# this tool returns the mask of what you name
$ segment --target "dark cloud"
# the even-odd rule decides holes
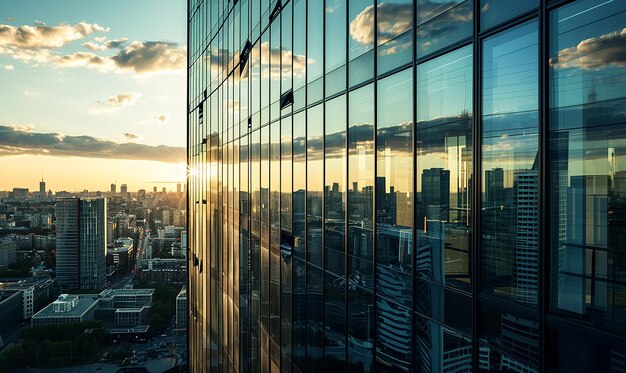
[[[139,136],[128,132],[125,132],[121,134],[129,141],[131,141],[138,140],[140,138]]]
[[[560,50],[557,57],[550,60],[550,64],[555,68],[578,68],[587,70],[604,68],[613,66],[618,67],[626,67],[626,27],[624,29],[592,38],[585,39],[577,45],[573,47]]]
[[[41,155],[65,157],[79,157],[94,158],[140,160],[157,161],[171,163],[185,162],[185,149],[181,147],[173,147],[161,145],[155,146],[133,143],[118,143],[85,135],[81,136],[72,136],[55,133],[41,133],[32,131],[32,126],[6,126],[0,125],[0,156],[23,155]]]

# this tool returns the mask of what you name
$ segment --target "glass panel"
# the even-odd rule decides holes
[[[624,245],[626,234],[626,129],[626,65],[623,58],[626,47],[624,36],[626,2],[587,0],[573,3],[559,9],[551,14],[550,25],[552,44],[550,54],[550,153],[551,213],[552,309],[596,327],[620,334],[626,333],[626,303],[624,281],[626,277],[626,252]]]
[[[306,154],[307,166],[307,189],[306,200],[307,222],[307,262],[322,267],[322,237],[323,181],[324,159],[323,155],[324,147],[324,141],[323,132],[324,128],[323,117],[323,105],[318,105],[311,109],[307,110],[307,150]]]
[[[325,11],[325,23],[326,31],[325,40],[326,44],[325,63],[326,74],[345,64],[346,60],[346,1],[338,0],[326,0]]]
[[[347,322],[348,334],[348,372],[373,372],[373,366],[374,313],[374,297],[372,292],[358,286],[353,281],[349,281],[347,302],[348,314]]]
[[[470,278],[471,217],[470,208],[472,169],[472,49],[471,45],[417,66],[417,117],[416,134],[417,160],[417,198],[415,212],[417,240],[416,273],[419,277],[469,290]]]
[[[291,231],[292,229],[292,116],[281,120],[281,203],[280,207],[281,211],[281,229]]]
[[[306,274],[304,262],[297,258],[294,258],[293,265],[293,276],[294,280],[293,285],[293,352],[294,366],[298,368],[303,372],[306,372],[306,366],[307,316],[306,293]]]
[[[481,253],[481,287],[487,292],[531,305],[537,305],[538,278],[538,169],[537,160],[538,138],[538,92],[538,40],[537,21],[532,21],[485,40],[483,45],[482,136],[482,164]]]
[[[413,0],[401,0],[379,1],[377,7],[377,19],[378,73],[379,75],[383,73],[411,62],[413,54],[412,51],[413,35],[412,31],[413,23]]]
[[[351,87],[373,78],[374,72],[374,4],[373,0],[353,0],[349,2],[349,32],[350,34],[348,46],[349,66],[349,84]]]
[[[306,57],[306,0],[293,0],[293,86],[295,91],[305,85],[305,76],[307,66]],[[294,91],[294,101],[296,98],[296,94]]]
[[[411,313],[409,309],[398,305],[381,297],[376,297],[376,372],[407,372],[411,369],[413,335],[412,330]]]
[[[323,75],[324,52],[323,27],[319,27],[324,24],[324,1],[319,0],[317,1],[308,1],[307,26],[307,80],[307,84],[312,82],[319,78]]]
[[[324,309],[323,294],[323,275],[322,270],[307,263],[307,305],[306,309],[307,321],[307,351],[306,349],[307,362],[306,371],[311,372],[321,372],[323,365],[322,353],[323,345],[323,313]]]
[[[305,224],[306,212],[305,208],[306,192],[306,124],[305,111],[294,115],[293,126],[293,220],[294,242],[294,254],[303,259],[305,258]]]
[[[261,37],[260,53],[261,63],[260,79],[261,121],[261,126],[269,123],[270,118],[269,114],[270,94],[270,30],[267,30]]]
[[[325,140],[324,144],[325,152],[325,180],[324,195],[325,215],[324,226],[325,258],[327,271],[329,264],[333,266],[335,275],[344,275],[344,260],[345,251],[344,247],[345,235],[346,179],[346,96],[344,95],[326,102],[325,110]]]
[[[346,324],[345,281],[343,277],[338,277],[326,272],[325,275],[325,289],[324,316],[325,320],[324,331],[324,371],[341,372],[345,370],[346,350]]]
[[[473,31],[473,0],[452,0],[448,1],[436,0],[418,0],[417,9],[417,43],[416,52],[418,58],[422,57],[446,47],[471,36]]]
[[[349,127],[348,131],[349,167],[348,212],[348,254],[373,262],[372,234],[373,224],[374,155],[373,143],[374,137],[374,85],[369,85],[349,93]],[[349,276],[358,276],[361,274],[351,272]],[[371,274],[372,269],[362,270]]]
[[[281,93],[281,49],[280,40],[281,36],[280,23],[281,17],[280,13],[271,25],[271,39],[270,62],[270,104],[272,104],[270,115],[272,121],[280,117],[280,108],[278,104]]]
[[[288,92],[292,87],[292,58],[293,60],[292,52],[293,48],[292,37],[292,9],[293,1],[291,1],[283,8],[282,13],[281,44],[281,93]]]
[[[413,170],[413,148],[412,144],[413,126],[413,85],[412,70],[408,69],[393,75],[378,82],[377,119],[377,168],[376,187],[377,263],[401,272],[411,273],[412,263],[411,252],[412,248]]]
[[[421,372],[472,372],[472,346],[471,339],[461,335],[457,332],[437,323],[419,316],[416,316],[415,361],[416,371]]]
[[[532,9],[537,8],[539,4],[539,0],[510,1],[511,0],[480,0],[480,7],[481,11],[480,18],[480,23],[481,31],[496,25],[514,17],[522,14]]]

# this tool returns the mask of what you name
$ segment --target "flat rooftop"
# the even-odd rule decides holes
[[[78,317],[82,315],[95,305],[96,305],[100,298],[99,294],[83,294],[79,295],[70,295],[64,300],[68,301],[78,296],[78,301],[76,305],[70,310],[65,312],[54,312],[54,301],[33,316],[33,318],[42,318],[57,317],[61,318],[70,317]]]
[[[101,297],[124,296],[141,295],[149,295],[153,294],[155,289],[105,289],[100,294]]]

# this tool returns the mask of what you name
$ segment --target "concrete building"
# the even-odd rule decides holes
[[[10,240],[0,241],[0,268],[8,268],[9,265],[16,262],[16,243]]]
[[[22,314],[23,292],[18,290],[0,290],[0,341],[5,340],[9,335],[15,331],[22,320]]]
[[[106,199],[101,198],[91,199],[69,198],[59,198],[56,205],[57,245],[57,281],[62,288],[69,289],[100,289],[104,287],[106,271],[106,258],[105,260],[107,227]]]
[[[187,305],[187,290],[183,287],[179,293],[176,298],[176,329],[183,331],[186,331],[187,327],[187,322],[188,318],[187,313],[188,308]]]
[[[100,296],[96,294],[72,295],[66,294],[61,294],[59,298],[35,314],[31,319],[31,325],[35,326],[42,325],[55,325],[84,322],[93,320],[99,301]]]
[[[54,281],[50,277],[46,276],[44,277],[33,277],[16,282],[0,282],[0,290],[5,291],[22,291],[23,295],[22,296],[23,303],[22,308],[22,318],[25,320],[29,319],[32,315],[48,305],[55,295]]]

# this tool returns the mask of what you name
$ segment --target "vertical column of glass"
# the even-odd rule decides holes
[[[345,214],[347,202],[346,194],[347,180],[346,168],[347,164],[347,146],[346,139],[347,125],[346,94],[325,102],[324,168],[324,270],[324,369],[328,371],[341,371],[345,370],[346,348],[346,310],[345,301],[346,287],[345,264],[345,237],[346,223]]]
[[[307,175],[306,150],[306,113],[302,111],[293,116],[293,191],[292,195],[293,217],[293,235],[294,239],[293,252],[293,340],[293,355],[294,367],[302,372],[306,372],[306,325],[307,321],[306,288],[306,278],[304,262],[306,255],[306,179]],[[294,87],[295,85],[295,73],[294,75]]]
[[[324,166],[323,106],[321,104],[307,110],[306,137],[306,152],[307,174],[306,181],[307,185],[306,194],[306,265],[307,280],[306,282],[307,298],[307,371],[314,371],[322,368],[323,304],[323,284],[322,275],[323,255],[322,251],[323,233],[323,198]]]
[[[459,365],[471,370],[472,362],[471,336],[472,332],[471,268],[470,260],[472,231],[470,198],[473,163],[472,154],[472,109],[473,101],[472,46],[470,45],[424,63],[417,66],[417,96],[416,151],[417,155],[415,219],[416,231],[416,297],[415,301],[417,338],[415,350],[416,366],[434,370],[442,369],[447,363],[443,357],[454,354]]]
[[[250,136],[250,143],[249,141],[251,162],[250,172],[251,186],[251,226],[250,249],[250,280],[251,284],[250,293],[250,300],[251,314],[250,318],[251,330],[251,345],[250,349],[251,371],[256,372],[260,371],[260,322],[261,300],[260,296],[261,278],[261,263],[260,259],[261,251],[261,196],[260,163],[261,141],[260,130],[255,130]]]
[[[274,121],[280,118],[281,74],[281,23],[282,13],[279,13],[272,22],[270,28],[271,43],[270,58],[270,121]]]
[[[260,107],[261,111],[261,126],[265,125],[269,123],[270,115],[270,62],[271,51],[270,42],[271,29],[267,29],[261,36],[260,53],[261,62],[260,71],[260,87],[261,91],[260,95],[261,105]]]
[[[348,368],[355,371],[372,372],[374,351],[374,307],[373,269],[374,181],[374,138],[375,134],[374,121],[374,86],[371,84],[348,93],[348,179],[347,194],[348,198],[347,215],[348,232],[347,251],[348,269],[347,308]]]
[[[270,314],[269,303],[270,271],[269,254],[270,232],[269,220],[270,216],[270,183],[270,126],[261,127],[261,186],[260,193],[261,215],[261,256],[260,307],[261,305],[260,315],[261,329],[260,327],[261,349],[261,371],[268,369],[270,365],[269,358],[269,318]]]
[[[626,165],[624,156],[626,148],[626,67],[613,52],[624,52],[624,37],[626,2],[585,0],[570,3],[550,13],[549,106],[549,125],[550,255],[550,309],[552,313],[577,322],[573,325],[549,323],[548,333],[558,336],[548,353],[550,369],[590,371],[609,371],[617,368],[616,355],[624,349],[622,341],[607,339],[603,333],[581,339],[582,330],[574,326],[578,323],[624,337],[626,330],[624,301],[626,257],[623,238],[626,231],[625,185]],[[586,354],[579,354],[573,347],[575,343],[581,345]]]
[[[489,350],[492,363],[502,369],[514,364],[530,371],[538,370],[539,347],[538,328],[538,282],[539,278],[538,205],[538,22],[534,20],[485,39],[482,45],[482,158],[481,245],[481,291],[479,323],[479,334],[481,338],[481,349]]]
[[[280,319],[281,315],[280,311],[281,279],[280,240],[281,235],[280,228],[280,218],[281,214],[280,207],[281,173],[281,158],[280,156],[281,144],[280,121],[275,121],[270,126],[270,225],[270,285],[269,293],[270,319],[269,329],[270,337],[270,344],[271,370],[275,371],[280,369],[280,342],[281,328]]]
[[[291,111],[294,105],[287,105],[281,109],[280,132],[280,173],[281,177],[280,194],[280,226],[281,230],[280,247],[281,282],[280,287],[280,324],[281,330],[280,334],[281,370],[287,373],[291,372],[293,357],[292,351],[293,319],[292,315],[293,309],[293,255],[294,245],[292,208],[293,194],[293,156],[292,145],[293,135]],[[281,11],[281,38],[280,61],[281,81],[280,85],[281,96],[291,91],[293,78],[293,28],[292,11],[294,1],[289,1]]]
[[[408,69],[378,81],[377,99],[376,148],[377,173],[375,184],[376,232],[376,343],[376,369],[382,371],[396,370],[407,371],[411,368],[412,332],[413,280],[412,276],[413,264],[413,143],[413,69]]]

